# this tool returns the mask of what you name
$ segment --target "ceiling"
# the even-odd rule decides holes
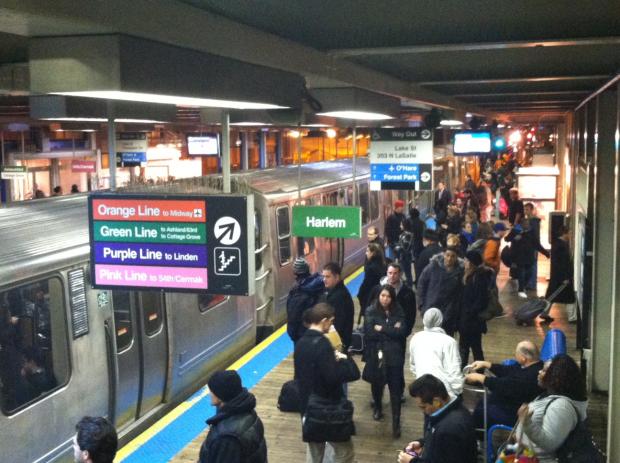
[[[352,0],[179,0],[106,0],[38,2],[34,0],[1,0],[0,5],[0,65],[26,61],[28,37],[46,35],[100,33],[125,33],[288,70],[304,75],[311,86],[351,85],[401,97],[404,104],[425,108],[436,106],[486,114],[492,117],[505,115],[515,121],[561,118],[620,71],[620,2],[600,0],[477,1],[447,0],[436,1]]]

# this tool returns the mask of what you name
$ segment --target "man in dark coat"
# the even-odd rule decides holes
[[[537,241],[535,236],[529,225],[529,221],[524,219],[521,224],[515,225],[506,236],[505,240],[511,243],[510,251],[512,259],[512,263],[516,268],[516,275],[518,279],[518,295],[522,298],[528,298],[525,291],[527,282],[530,277],[532,267],[537,257],[537,252],[541,253],[547,257],[551,257],[549,251],[543,248],[539,241]]]
[[[334,309],[335,313],[334,326],[342,341],[343,346],[343,350],[346,354],[351,343],[354,320],[354,304],[350,293],[346,287],[341,277],[341,268],[337,263],[331,262],[324,266],[322,274],[326,291],[321,297],[319,301],[329,303]]]
[[[519,224],[524,217],[524,206],[523,201],[519,199],[519,195],[517,187],[512,187],[509,191],[510,200],[508,204],[508,219],[510,224],[513,225]]]
[[[384,242],[383,238],[379,235],[379,231],[377,227],[375,226],[370,226],[367,230],[367,236],[368,244],[373,243],[379,245],[383,250],[384,246]]]
[[[437,189],[434,196],[434,205],[433,207],[437,221],[440,224],[444,222],[447,215],[447,209],[448,205],[452,202],[452,196],[449,190],[445,186],[444,182],[440,181],[437,184]]]
[[[293,271],[296,277],[296,282],[289,292],[286,303],[287,313],[287,332],[294,343],[303,335],[306,329],[302,321],[303,312],[317,303],[325,288],[322,275],[318,273],[310,274],[309,264],[302,258],[298,258],[294,260]]]
[[[423,231],[423,244],[424,248],[419,255],[419,257],[415,260],[414,265],[416,281],[416,286],[423,271],[429,263],[432,257],[442,252],[443,251],[439,243],[439,235],[433,230],[428,229]]]
[[[551,262],[550,279],[545,298],[548,298],[565,283],[566,287],[554,298],[553,302],[566,304],[566,307],[569,323],[577,323],[577,311],[575,303],[575,293],[573,285],[573,265],[569,247],[570,231],[568,227],[562,226],[558,232],[558,237],[553,241],[551,251]],[[550,323],[553,319],[547,314],[543,314],[541,317]]]
[[[429,308],[434,307],[440,309],[444,318],[442,326],[448,335],[453,335],[457,327],[461,295],[463,284],[463,278],[464,264],[462,259],[458,258],[458,250],[454,248],[447,248],[443,253],[435,256],[423,272],[418,281],[417,293],[418,305],[422,314]]]
[[[396,254],[394,248],[398,243],[399,238],[401,231],[401,225],[405,218],[403,211],[405,203],[401,200],[396,200],[394,203],[393,213],[386,218],[385,227],[385,233],[384,233],[388,248],[385,252],[390,254],[385,256],[394,259]]]
[[[294,357],[295,376],[299,382],[300,405],[302,417],[306,410],[311,392],[322,398],[331,399],[335,402],[344,396],[343,384],[359,379],[360,374],[354,362],[339,352],[334,353],[332,346],[325,336],[329,331],[334,319],[334,312],[331,306],[325,303],[319,303],[304,313],[304,321],[308,328],[302,337],[295,346]],[[325,442],[307,442],[307,462],[322,463],[326,442],[334,449],[334,461],[341,463],[352,463],[354,456],[353,442],[349,439],[345,441],[332,442],[327,435]]]
[[[398,463],[409,463],[413,461],[417,463],[477,463],[477,451],[475,430],[473,420],[470,414],[464,406],[460,397],[451,400],[443,383],[434,376],[428,374],[422,376],[412,383],[409,389],[410,395],[415,398],[417,406],[423,411],[427,418],[425,428],[424,438],[409,443],[406,448],[406,452],[399,452]],[[420,455],[417,459],[408,453],[414,451]]]
[[[267,449],[262,422],[255,412],[256,402],[255,396],[242,387],[241,379],[235,370],[228,370],[215,372],[208,381],[211,398],[211,404],[217,408],[216,415],[208,419],[207,423],[210,427],[207,436],[200,449],[199,463],[239,463],[243,462],[262,463],[267,463]]]
[[[476,372],[470,373],[465,376],[465,382],[472,384],[482,384],[492,393],[488,395],[487,404],[487,427],[497,424],[501,424],[509,426],[514,426],[517,419],[517,412],[520,406],[533,400],[543,392],[537,381],[538,375],[544,364],[540,359],[538,347],[533,342],[525,340],[517,345],[515,353],[516,365],[493,364],[487,361],[476,361],[472,363],[472,371],[488,369],[496,376],[489,376]],[[482,428],[484,424],[484,408],[481,400],[477,405],[474,411],[474,421],[477,428]]]
[[[420,211],[416,208],[411,208],[409,212],[409,217],[406,219],[409,223],[408,227],[413,234],[413,247],[412,252],[414,261],[419,257],[424,248],[423,240],[425,228],[426,228],[425,223],[420,217]]]

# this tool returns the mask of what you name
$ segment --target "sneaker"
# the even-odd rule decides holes
[[[523,291],[519,291],[518,293],[518,297],[523,298],[527,298],[527,294]]]

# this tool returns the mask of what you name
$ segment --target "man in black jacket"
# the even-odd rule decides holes
[[[495,376],[489,377],[481,373],[470,373],[465,376],[465,382],[485,385],[491,393],[488,398],[487,407],[487,427],[497,424],[503,424],[513,427],[517,419],[517,412],[520,406],[533,400],[543,392],[537,382],[538,374],[543,367],[543,363],[540,359],[538,347],[533,342],[525,340],[517,345],[515,353],[516,365],[491,364],[487,361],[476,361],[472,363],[472,370],[489,369]],[[481,400],[474,411],[474,420],[477,427],[483,427],[483,406]]]
[[[331,305],[334,309],[335,313],[334,326],[340,337],[343,345],[343,352],[347,352],[351,342],[354,320],[354,306],[352,298],[341,277],[341,268],[337,263],[331,262],[324,266],[322,274],[324,283],[326,290],[319,300],[325,302]]]
[[[385,237],[387,246],[386,253],[386,258],[393,259],[396,257],[395,248],[398,243],[399,237],[401,233],[401,225],[405,219],[403,212],[405,204],[404,200],[396,200],[394,203],[394,208],[392,213],[386,218],[385,225]]]
[[[477,450],[474,424],[471,416],[464,406],[460,397],[451,400],[442,382],[434,376],[428,374],[422,376],[412,383],[409,389],[410,395],[414,397],[417,405],[427,417],[424,438],[409,443],[405,452],[399,452],[398,463],[409,463],[413,461],[417,463],[477,463]],[[416,459],[410,454],[414,452],[420,456]]]
[[[433,256],[442,252],[442,248],[439,244],[439,236],[434,230],[426,229],[423,233],[423,243],[424,249],[423,249],[414,263],[416,286],[423,271],[429,263]]]
[[[434,196],[434,204],[433,208],[435,213],[436,219],[439,224],[444,223],[447,213],[447,209],[452,200],[452,196],[449,190],[445,189],[445,185],[441,180],[437,184],[437,189]]]
[[[262,422],[255,412],[256,402],[255,396],[242,387],[241,379],[235,370],[228,370],[215,372],[208,381],[211,398],[211,404],[217,408],[216,415],[208,419],[206,423],[210,426],[208,434],[200,449],[199,463],[238,463],[242,462],[267,463],[267,450]]]
[[[330,343],[325,336],[333,323],[334,315],[333,309],[327,303],[319,303],[304,313],[304,321],[308,329],[295,345],[294,358],[295,376],[299,382],[300,405],[302,417],[306,410],[311,392],[322,398],[338,401],[344,396],[343,383],[359,379],[360,373],[352,360],[347,359],[346,355],[334,351]],[[330,440],[330,436],[326,436],[325,442],[307,442],[307,462],[322,463],[326,442],[334,449],[334,463],[352,463],[354,458],[354,447],[349,435],[349,440],[336,442]]]
[[[287,316],[287,332],[292,341],[296,343],[306,330],[302,320],[303,312],[317,303],[325,288],[322,275],[318,273],[310,274],[310,268],[306,260],[300,257],[295,259],[293,266],[293,273],[295,274],[296,282],[289,292],[286,302]]]

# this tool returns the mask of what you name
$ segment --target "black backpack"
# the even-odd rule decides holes
[[[281,389],[277,405],[279,410],[283,412],[300,412],[300,407],[299,386],[296,380],[291,380],[284,383]]]
[[[587,420],[581,420],[577,409],[571,401],[573,407],[577,416],[577,424],[560,447],[556,451],[556,456],[559,463],[606,463],[606,457],[594,441],[591,433],[587,425]],[[557,399],[553,398],[545,407],[545,413],[550,404]]]

